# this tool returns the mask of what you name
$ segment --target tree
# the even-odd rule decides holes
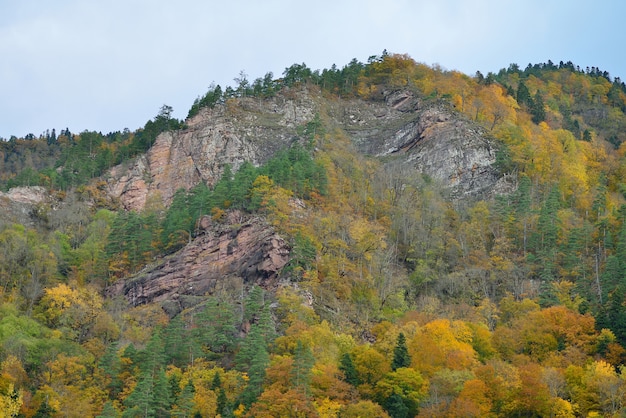
[[[530,109],[532,117],[532,121],[536,124],[538,124],[546,119],[546,114],[544,101],[541,92],[537,91],[531,104]]]
[[[154,416],[156,412],[154,406],[154,378],[152,372],[147,371],[142,373],[134,389],[124,401],[124,405],[128,408],[123,412],[123,417],[143,417],[145,418]]]
[[[303,344],[301,340],[298,340],[294,353],[294,357],[291,372],[291,383],[293,387],[305,394],[309,394],[309,388],[311,381],[311,369],[315,360],[311,348]]]
[[[119,414],[112,401],[107,401],[104,405],[102,412],[95,418],[116,418],[120,415]]]
[[[237,321],[235,317],[234,308],[228,301],[221,301],[214,297],[210,297],[207,301],[205,308],[196,318],[197,327],[193,331],[196,339],[201,344],[211,353],[218,355],[231,353],[235,350],[236,346],[238,330],[236,325]]]
[[[5,393],[0,393],[0,415],[4,417],[10,418],[18,416],[21,407],[23,403],[23,394],[21,390],[16,390],[13,383],[9,383],[6,389]]]
[[[339,370],[343,373],[343,377],[346,382],[354,386],[358,386],[359,382],[358,374],[351,357],[350,353],[345,352],[340,358]]]
[[[411,358],[406,345],[406,339],[402,331],[398,336],[395,348],[394,349],[394,355],[391,366],[393,372],[400,368],[405,367],[409,367],[411,364]]]
[[[517,102],[521,105],[528,106],[526,107],[531,108],[532,104],[532,98],[530,93],[527,87],[524,82],[520,81],[517,92]]]
[[[428,383],[419,372],[411,368],[400,368],[385,375],[381,380],[376,383],[375,392],[375,397],[385,408],[392,417],[404,417],[408,416],[412,417],[416,415],[420,404],[426,397],[428,393]]]

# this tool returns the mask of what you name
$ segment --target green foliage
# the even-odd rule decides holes
[[[226,301],[221,301],[214,297],[210,297],[207,301],[204,309],[197,317],[197,328],[193,330],[196,340],[203,346],[209,357],[223,355],[234,352],[236,346],[238,333],[237,324],[233,305]]]
[[[312,375],[311,369],[314,364],[315,359],[309,346],[304,345],[301,340],[298,340],[294,352],[292,369],[291,370],[291,386],[301,391],[306,394],[308,394]]]
[[[400,368],[405,367],[409,367],[411,363],[411,358],[406,345],[406,339],[403,333],[399,333],[394,350],[392,363],[391,366],[393,372]]]
[[[469,77],[416,63],[407,57],[385,54],[364,64],[354,60],[340,70],[336,65],[319,73],[299,64],[287,68],[279,81],[271,73],[250,83],[242,71],[235,88],[213,87],[193,105],[189,115],[236,97],[257,97],[259,102],[285,88],[321,87],[320,101],[353,95],[379,101],[384,90],[403,88],[453,102],[503,143],[496,153],[497,166],[518,189],[489,201],[451,203],[435,182],[393,164],[355,156],[344,133],[321,122],[329,117],[324,112],[296,130],[300,139],[260,167],[244,162],[236,172],[228,166],[213,189],[203,184],[177,193],[166,212],[112,212],[82,205],[103,187],[85,186],[75,195],[72,188],[151,147],[160,132],[181,128],[167,105],[138,132],[70,134],[69,130],[0,144],[3,167],[1,186],[38,185],[70,192],[57,194],[62,209],[40,206],[32,213],[44,226],[36,230],[4,220],[0,226],[0,282],[4,304],[0,308],[0,397],[23,395],[25,416],[56,416],[74,408],[86,416],[253,415],[262,401],[269,412],[286,398],[294,405],[301,401],[321,416],[388,416],[424,416],[620,415],[625,385],[619,375],[626,345],[625,286],[626,235],[623,187],[624,151],[615,151],[624,140],[626,88],[597,69],[580,70],[568,64],[510,67],[497,75]],[[222,214],[216,208],[266,213],[281,210],[279,221],[291,240],[290,259],[279,284],[294,296],[281,302],[277,325],[271,311],[271,295],[252,285],[249,294],[207,295],[202,310],[191,308],[172,318],[145,322],[122,308],[125,301],[101,300],[99,292],[112,281],[138,271],[149,261],[180,249],[198,234],[198,220],[205,215]],[[278,209],[285,195],[305,200],[303,209]]]
[[[339,370],[343,373],[345,381],[351,385],[356,386],[360,383],[357,370],[356,370],[353,362],[350,353],[344,353],[340,359]]]

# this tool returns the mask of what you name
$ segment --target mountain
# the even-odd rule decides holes
[[[213,86],[194,102],[185,121],[174,120],[167,105],[140,130],[107,133],[62,131],[0,143],[0,285],[0,408],[6,416],[263,416],[614,416],[623,412],[626,318],[624,285],[626,229],[625,155],[626,85],[597,68],[581,69],[569,62],[530,65],[523,70],[514,64],[495,73],[468,75],[419,64],[406,55],[386,54],[317,72],[296,63],[277,78],[270,74],[251,82],[240,77],[234,87]]]

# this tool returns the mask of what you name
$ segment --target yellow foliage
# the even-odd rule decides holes
[[[327,397],[320,400],[314,402],[315,409],[320,418],[335,418],[339,416],[339,413],[343,406],[341,402],[333,401]]]
[[[22,390],[16,390],[13,383],[9,383],[8,387],[0,395],[0,416],[8,418],[15,417],[19,414],[21,407],[23,403],[23,394]]]
[[[473,337],[471,330],[460,321],[451,322],[446,319],[438,319],[430,322],[419,329],[414,337],[407,343],[412,360],[412,366],[430,376],[438,370],[445,367],[454,370],[461,370],[473,367],[477,361],[477,355],[471,344]]]

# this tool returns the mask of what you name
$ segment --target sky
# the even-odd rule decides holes
[[[406,54],[418,62],[468,74],[496,72],[514,62],[524,69],[528,63],[570,61],[583,68],[594,66],[626,81],[626,32],[623,28],[626,14],[626,1],[552,0],[311,0],[90,0],[0,0],[0,138],[22,137],[29,133],[40,135],[46,130],[69,128],[71,132],[136,130],[155,117],[163,104],[173,107],[173,117],[184,119],[195,98],[204,95],[211,84],[236,86],[235,79],[243,72],[251,82],[271,71],[277,79],[292,63],[305,64],[313,70],[347,65],[353,57],[365,64],[370,56],[387,52]]]

